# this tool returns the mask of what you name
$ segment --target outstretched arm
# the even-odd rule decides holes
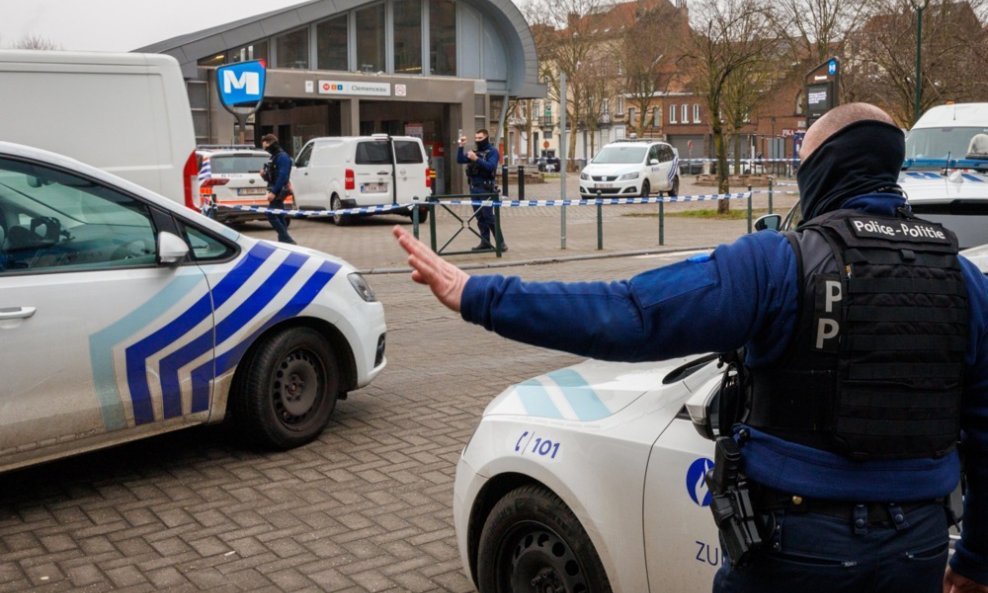
[[[446,261],[401,227],[395,226],[392,231],[399,244],[408,254],[408,264],[413,268],[412,279],[418,283],[428,285],[439,301],[454,311],[459,312],[461,304],[462,295],[469,276],[466,272]]]

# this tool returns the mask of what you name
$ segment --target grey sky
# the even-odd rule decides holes
[[[301,4],[307,0],[0,0],[0,47],[9,48],[27,36],[37,36],[48,40],[67,50],[128,51],[179,35],[196,31],[241,18],[285,7]]]

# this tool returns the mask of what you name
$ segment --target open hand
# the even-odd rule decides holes
[[[408,263],[412,268],[412,279],[418,283],[428,285],[439,301],[454,311],[459,312],[461,304],[462,295],[469,275],[458,267],[446,261],[405,230],[399,226],[395,226],[392,231],[399,244],[408,254]]]
[[[943,584],[943,593],[988,593],[988,585],[983,585],[953,572],[951,568],[948,567],[945,572]]]

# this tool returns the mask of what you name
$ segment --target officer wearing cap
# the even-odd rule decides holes
[[[398,227],[393,230],[413,269],[412,280],[428,285],[440,301],[470,321],[511,339],[606,360],[645,361],[711,351],[727,352],[744,347],[750,401],[746,416],[734,428],[733,442],[740,452],[740,472],[750,485],[762,545],[727,563],[716,573],[714,592],[790,592],[988,593],[988,281],[972,263],[957,254],[956,238],[947,228],[914,218],[896,182],[904,156],[904,136],[885,112],[868,103],[840,105],[815,122],[804,138],[798,177],[803,224],[793,233],[765,231],[747,235],[706,255],[646,272],[620,283],[525,282],[515,277],[466,275]],[[966,491],[961,538],[947,568],[949,512],[943,501],[959,483],[961,450],[965,455]]]

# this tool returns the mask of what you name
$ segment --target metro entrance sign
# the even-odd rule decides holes
[[[237,118],[239,129],[239,141],[244,143],[244,138],[247,118],[257,110],[263,101],[266,81],[266,69],[264,63],[260,61],[249,61],[231,64],[219,67],[216,72],[217,77],[216,83],[219,96],[222,106]]]
[[[825,113],[839,104],[839,88],[840,66],[838,58],[832,58],[810,71],[806,76],[805,87],[807,122],[807,128]]]

